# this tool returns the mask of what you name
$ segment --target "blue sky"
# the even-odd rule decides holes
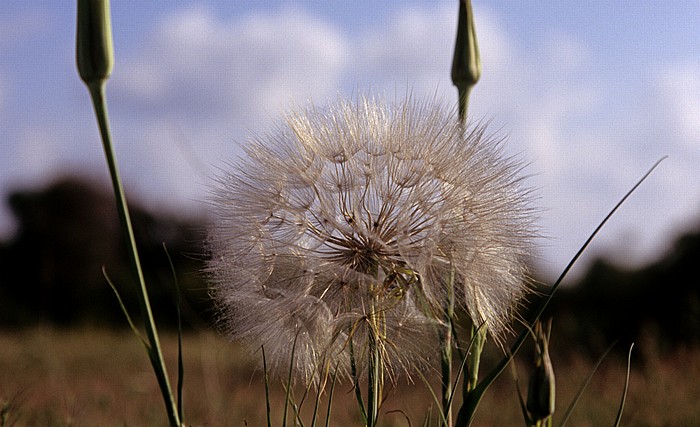
[[[630,265],[655,259],[681,231],[699,222],[700,218],[700,1],[638,3],[625,1],[498,2],[473,0],[484,75],[472,93],[470,117],[491,121],[491,129],[508,138],[507,149],[529,162],[530,183],[538,189],[543,239],[538,261],[550,277],[560,270],[607,211],[659,157],[670,156],[604,230],[588,255],[609,254]],[[112,2],[116,65],[107,90],[114,136],[128,195],[149,206],[173,208],[190,215],[205,211],[207,189],[219,167],[236,156],[238,143],[252,133],[264,132],[286,109],[311,102],[318,104],[359,93],[435,95],[451,104],[457,99],[449,77],[458,1],[199,1],[183,1]],[[42,186],[64,173],[80,173],[106,183],[107,174],[87,92],[77,76],[74,63],[75,3],[53,1],[7,2],[0,5],[0,197],[4,200],[10,191]],[[6,205],[0,206],[0,238],[9,238],[15,227]]]

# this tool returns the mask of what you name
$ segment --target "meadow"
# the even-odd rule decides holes
[[[167,426],[159,390],[142,347],[129,331],[81,328],[61,329],[48,327],[0,332],[0,394],[1,426]],[[214,331],[204,330],[200,332],[188,332],[184,337],[184,407],[187,426],[266,426],[263,378],[254,356],[248,355]],[[700,349],[680,347],[663,356],[645,354],[642,361],[633,362],[627,399],[621,426],[700,426]],[[611,356],[604,360],[575,409],[567,426],[604,426],[613,424],[624,386],[626,363],[623,357]],[[415,377],[413,385],[400,378],[387,392],[380,414],[379,426],[420,426],[432,410],[434,426],[437,406],[421,380]],[[504,373],[488,392],[478,411],[474,426],[523,425],[512,372]],[[557,379],[557,410],[554,415],[554,425],[559,425],[567,406],[588,374],[594,361],[582,356],[559,356],[555,353],[552,357]],[[332,407],[332,425],[347,426],[361,425],[350,383],[336,385]],[[272,425],[281,425],[284,397],[279,381],[271,381]],[[162,333],[164,354],[172,377],[177,355],[177,341],[174,333]],[[524,351],[518,364],[521,388],[527,383],[529,355]],[[315,399],[309,397],[302,407],[304,425],[309,425]],[[319,421],[325,422],[326,400],[321,402]],[[491,360],[487,355],[483,362],[487,367]],[[304,391],[296,390],[297,402]],[[553,345],[562,345],[553,336]]]

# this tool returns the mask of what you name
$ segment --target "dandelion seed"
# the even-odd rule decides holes
[[[529,194],[519,178],[521,164],[503,155],[500,142],[486,136],[483,126],[465,131],[453,114],[433,102],[423,104],[408,100],[394,105],[364,97],[356,102],[339,102],[323,111],[315,109],[289,114],[285,123],[269,134],[254,138],[244,146],[246,156],[219,178],[212,202],[217,217],[208,237],[211,256],[208,266],[213,296],[221,311],[223,324],[233,338],[243,340],[252,350],[264,345],[271,365],[286,368],[296,338],[295,365],[303,380],[312,380],[325,360],[348,359],[350,339],[355,349],[368,345],[368,337],[373,333],[385,361],[407,369],[434,355],[436,331],[447,296],[450,272],[454,270],[456,298],[476,324],[486,323],[490,334],[498,340],[508,328],[514,308],[526,289],[524,257],[530,253],[533,239]],[[381,320],[373,324],[372,315]]]

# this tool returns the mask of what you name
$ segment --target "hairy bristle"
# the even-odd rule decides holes
[[[233,338],[244,340],[253,350],[263,345],[273,366],[288,367],[292,346],[296,342],[295,365],[303,380],[312,380],[326,359],[347,358],[350,339],[358,349],[368,334],[356,332],[364,326],[370,300],[379,301],[386,324],[381,336],[387,359],[405,367],[435,356],[427,353],[436,338],[448,292],[448,278],[454,272],[454,296],[476,324],[485,323],[491,335],[499,341],[512,319],[514,308],[526,290],[524,257],[531,252],[534,236],[528,189],[522,185],[521,164],[503,154],[500,141],[488,136],[482,126],[464,130],[452,113],[434,103],[403,102],[392,104],[362,97],[358,102],[339,102],[324,110],[314,109],[288,114],[286,122],[267,135],[254,138],[245,145],[245,157],[219,177],[213,200],[216,219],[209,232],[210,260],[208,264],[213,296],[221,309],[223,322]]]

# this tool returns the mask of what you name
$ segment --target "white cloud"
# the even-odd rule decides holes
[[[277,115],[294,100],[319,98],[324,99],[336,90],[347,56],[347,45],[337,29],[320,19],[298,9],[280,9],[271,14],[255,12],[227,21],[218,20],[211,10],[201,7],[194,7],[169,14],[160,24],[143,51],[126,61],[120,72],[114,71],[115,89],[124,93],[131,102],[155,106],[161,111],[186,111],[201,118],[215,116],[250,128],[269,115]]]

